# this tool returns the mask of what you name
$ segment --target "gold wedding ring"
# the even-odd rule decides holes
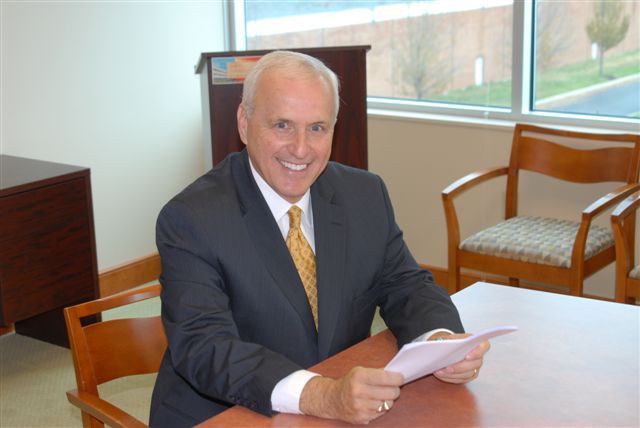
[[[384,400],[382,404],[377,408],[378,413],[382,413],[384,411],[389,411],[391,407],[388,401],[386,400]]]

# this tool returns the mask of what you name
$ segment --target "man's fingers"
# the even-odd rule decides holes
[[[459,369],[456,371],[451,371],[447,369],[443,369],[438,371],[433,374],[442,380],[456,379],[457,380],[470,380],[474,378],[479,374],[480,370],[479,368],[473,368],[471,369],[465,369],[463,370]]]
[[[460,362],[442,369],[434,373],[434,376],[443,381],[451,383],[465,383],[477,378],[482,364],[482,358],[470,360],[464,360]]]
[[[399,373],[387,372],[381,369],[372,369],[357,367],[349,372],[343,379],[344,385],[344,394],[343,399],[346,409],[346,413],[351,413],[355,417],[345,419],[358,422],[356,423],[366,423],[383,415],[390,410],[394,402],[400,396],[400,387],[404,380],[403,376]]]
[[[400,373],[392,372],[388,372],[381,369],[370,369],[357,367],[346,376],[350,377],[350,393],[352,396],[375,401],[377,407],[385,400],[396,400],[400,394],[400,386],[404,383],[404,378]]]
[[[373,369],[360,367],[356,367],[351,370],[350,374],[357,382],[361,382],[368,385],[377,386],[400,386],[404,383],[404,378],[402,374],[395,372],[386,371],[382,369]]]
[[[369,386],[367,393],[367,397],[377,401],[379,406],[379,401],[390,400],[395,400],[399,397],[400,393],[400,388],[393,386],[383,386],[385,387],[377,386]]]
[[[490,349],[490,342],[488,341],[484,341],[469,352],[465,358],[466,360],[473,359],[482,358],[486,352]]]

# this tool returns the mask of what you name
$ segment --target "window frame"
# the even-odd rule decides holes
[[[534,97],[533,88],[535,64],[533,58],[535,38],[535,0],[513,0],[512,67],[512,78],[511,108],[476,105],[465,105],[442,102],[406,100],[371,96],[367,97],[368,114],[375,116],[406,118],[422,120],[441,120],[450,122],[512,124],[518,122],[523,122],[566,127],[577,129],[585,128],[590,129],[594,128],[606,131],[640,132],[640,119],[556,112],[536,111],[531,108]],[[223,3],[225,22],[225,45],[227,50],[238,51],[246,50],[246,42],[244,0],[228,0]]]

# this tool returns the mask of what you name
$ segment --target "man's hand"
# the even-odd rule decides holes
[[[483,356],[490,348],[490,343],[486,340],[469,352],[463,360],[459,362],[438,371],[433,375],[440,380],[445,382],[459,384],[466,383],[478,377],[483,361]],[[469,334],[446,334],[437,333],[428,340],[436,340],[439,338],[446,340],[457,339],[461,339],[469,336]]]
[[[366,424],[384,414],[382,407],[385,400],[389,408],[393,407],[393,402],[400,396],[400,387],[404,380],[401,374],[380,369],[372,369],[360,367],[355,367],[344,376],[337,379],[319,376],[313,378],[305,385],[300,398],[300,410],[305,414],[332,419],[336,419],[356,424]]]

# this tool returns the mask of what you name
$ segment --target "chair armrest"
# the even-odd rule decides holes
[[[508,173],[508,167],[496,167],[471,173],[449,185],[442,192],[443,198],[452,198],[465,191],[485,181]]]
[[[582,211],[582,218],[580,226],[576,235],[572,252],[572,266],[584,263],[584,253],[588,234],[592,219],[607,209],[618,203],[622,200],[640,189],[640,184],[627,184],[600,198],[594,202]]]
[[[447,229],[447,234],[448,246],[450,254],[457,249],[460,241],[460,231],[457,213],[453,201],[454,197],[475,186],[485,181],[508,173],[508,167],[496,167],[469,174],[451,184],[442,191],[442,196],[443,206],[445,213],[445,218]]]
[[[614,210],[611,215],[611,221],[616,224],[620,224],[640,206],[640,193],[638,193],[629,198],[622,201]]]
[[[640,184],[627,184],[627,185],[620,187],[614,191],[600,198],[583,210],[582,215],[583,221],[593,218],[605,210],[613,206],[640,189]]]
[[[623,200],[613,211],[611,215],[611,226],[614,234],[616,257],[616,281],[615,302],[624,303],[628,298],[626,287],[627,278],[634,265],[635,255],[635,214],[640,205],[640,193],[636,193],[628,198]]]
[[[84,412],[88,413],[105,424],[114,427],[119,427],[146,428],[147,426],[139,420],[106,401],[94,395],[75,389],[67,392],[67,397],[69,402],[80,408]]]

